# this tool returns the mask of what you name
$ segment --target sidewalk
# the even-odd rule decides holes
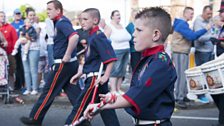
[[[211,108],[215,108],[215,105],[214,104],[210,102],[210,103],[205,104],[198,102],[191,102],[193,101],[187,103],[188,106],[187,109],[184,110],[200,109]],[[24,103],[27,104],[34,104],[38,98],[39,98],[40,94],[36,95],[30,95],[26,96],[21,94],[19,94],[19,96],[22,100],[23,98]],[[71,105],[71,104],[68,99],[67,96],[57,96],[55,99],[53,104],[56,105]],[[122,89],[125,91],[127,91],[128,87],[129,89],[129,84],[123,84]],[[13,104],[19,104],[17,101],[17,103],[13,102]],[[182,108],[177,108],[176,106],[176,109],[180,109]]]
[[[210,108],[212,108],[216,106],[212,103],[204,104],[205,103],[195,102],[188,102],[190,103],[186,103],[188,104],[188,108],[185,110],[190,109],[188,110],[193,109]],[[34,104],[39,97],[40,96],[40,92],[38,95],[27,95],[29,96],[22,95],[22,93],[18,91],[14,93],[17,94],[18,94],[20,98],[22,98],[25,104]],[[60,105],[71,105],[69,101],[67,96],[57,96],[55,99],[53,104]],[[124,91],[127,91],[130,85],[130,73],[128,72],[125,79],[123,84],[122,85],[121,89]],[[15,104],[15,103],[16,102],[12,103]],[[176,108],[179,109],[181,108]]]

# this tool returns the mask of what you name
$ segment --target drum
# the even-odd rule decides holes
[[[201,67],[193,67],[195,68],[191,68],[185,71],[186,78],[187,82],[188,92],[194,94],[204,94],[208,92],[206,86],[206,81],[202,72],[200,68]]]
[[[215,94],[219,94],[224,93],[224,59],[219,57],[215,60],[211,61],[201,65],[201,69],[204,75],[208,89],[208,91],[209,93],[214,95]]]

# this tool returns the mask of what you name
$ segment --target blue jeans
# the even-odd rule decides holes
[[[214,59],[214,57],[212,53],[213,52],[202,52],[196,51],[195,54],[195,61],[197,66],[199,66],[204,63],[205,63]]]
[[[129,49],[124,49],[120,50],[114,50],[117,58],[118,60],[114,63],[111,73],[111,77],[124,77],[126,73],[126,70],[129,59]]]
[[[24,69],[25,77],[26,86],[27,90],[31,91],[31,89],[36,90],[38,90],[38,66],[40,51],[38,50],[29,50],[29,52],[27,56],[27,60],[25,61],[23,61],[23,65]]]

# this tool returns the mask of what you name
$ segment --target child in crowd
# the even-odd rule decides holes
[[[140,63],[136,66],[136,70],[134,71],[132,76],[131,85],[128,91],[123,95],[119,95],[111,101],[116,101],[107,104],[99,109],[101,110],[114,109],[119,108],[123,108],[133,117],[134,123],[137,126],[143,125],[146,126],[170,126],[173,124],[169,121],[173,112],[175,103],[174,96],[174,84],[177,78],[176,71],[174,67],[170,58],[164,49],[164,43],[171,30],[171,20],[170,16],[166,11],[161,8],[157,7],[153,7],[144,9],[137,14],[135,18],[135,31],[133,34],[134,40],[134,46],[137,51],[142,52],[142,57]],[[92,119],[93,115],[92,110],[97,107],[98,104],[90,104],[87,108],[84,113],[84,117],[88,119]],[[108,96],[114,97],[114,95],[106,95],[100,94],[101,99],[113,99]]]
[[[7,47],[8,42],[6,40],[3,34],[0,32],[0,47],[3,48]]]
[[[38,81],[40,85],[39,84],[39,88],[43,88],[45,84],[46,80],[47,82],[48,68],[48,59],[47,44],[45,37],[46,33],[45,34],[45,30],[41,30],[40,37],[39,36],[40,48],[40,54],[38,66]]]
[[[31,21],[29,19],[25,19],[24,23],[26,24],[20,29],[20,37],[15,44],[14,49],[12,53],[13,56],[17,54],[18,53],[18,49],[20,44],[25,44],[24,48],[23,52],[24,51],[22,58],[23,61],[24,59],[24,62],[27,58],[28,53],[31,42],[36,41],[37,39],[37,33],[35,29],[32,25]]]
[[[7,70],[8,60],[6,52],[4,49],[7,45],[7,42],[5,38],[1,32],[0,33],[0,86],[8,84],[8,81],[6,76],[7,74]]]

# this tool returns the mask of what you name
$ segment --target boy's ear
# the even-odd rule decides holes
[[[153,32],[153,34],[152,41],[155,42],[159,41],[161,37],[161,32],[157,29],[156,28]]]
[[[94,24],[97,25],[98,25],[99,18],[98,20],[98,18],[94,18]]]

